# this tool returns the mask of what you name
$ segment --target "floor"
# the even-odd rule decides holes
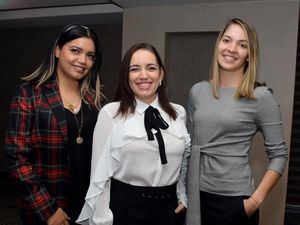
[[[13,185],[9,179],[6,174],[0,173],[0,225],[21,225],[20,219],[19,219],[17,211],[15,197],[15,193],[16,193]],[[285,225],[300,225],[300,208],[297,208],[289,206],[286,208],[285,219]]]
[[[285,225],[300,225],[300,206],[296,206],[288,205],[286,206],[285,217]]]
[[[0,225],[20,225],[21,223],[18,216],[16,205],[15,194],[15,190],[13,185],[10,181],[6,174],[1,174],[0,172]]]

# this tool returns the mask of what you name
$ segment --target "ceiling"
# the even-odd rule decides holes
[[[111,2],[107,0],[1,0],[0,3],[0,11],[7,10],[29,9],[38,8],[58,7],[82,5],[101,4],[110,4]]]
[[[65,24],[76,21],[77,22],[90,24],[97,23],[122,23],[122,13],[124,8],[164,5],[185,4],[212,2],[239,2],[242,0],[0,0],[0,28],[30,27],[35,26],[54,26],[60,24]],[[244,0],[247,1],[258,1],[256,0]],[[274,0],[263,0],[266,1],[276,1]]]
[[[116,4],[122,8],[133,7],[149,6],[158,5],[165,5],[184,4],[203,3],[208,2],[206,3],[219,2],[231,2],[252,1],[250,0],[0,0],[0,11],[7,10],[25,9],[40,8],[50,7],[67,6],[87,5],[96,4]],[[268,0],[271,1],[276,1],[274,0]],[[256,1],[258,0],[251,0]]]
[[[122,23],[122,15],[123,9],[110,1],[106,0],[0,0],[0,28],[14,28],[25,27],[48,26],[64,25],[73,22],[77,22],[86,24],[103,23]]]

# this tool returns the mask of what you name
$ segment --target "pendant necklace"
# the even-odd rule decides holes
[[[69,109],[72,113],[74,116],[78,130],[78,136],[76,138],[76,143],[78,144],[82,144],[83,142],[83,137],[81,136],[81,132],[83,124],[83,107],[82,105],[80,110],[79,108],[80,114],[81,112],[81,116],[80,125],[74,110],[75,112],[75,107],[71,104],[70,103],[68,107]]]

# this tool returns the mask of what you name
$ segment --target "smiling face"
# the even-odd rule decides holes
[[[136,98],[148,104],[149,104],[155,100],[157,90],[164,75],[162,70],[159,66],[156,58],[153,53],[149,51],[144,49],[140,49],[135,52],[132,56],[130,63],[129,72],[129,83],[130,87],[134,94]]]
[[[78,38],[64,44],[62,48],[56,47],[55,51],[55,55],[58,59],[57,68],[57,73],[59,77],[63,76],[66,80],[67,79],[74,81],[78,81],[85,77],[88,73],[92,67],[94,63],[95,51],[95,46],[93,40],[89,38],[84,37]]]
[[[248,40],[244,30],[240,25],[236,24],[231,24],[227,29],[221,39],[218,45],[217,54],[217,58],[220,69],[220,72],[237,72],[243,74],[244,72],[244,68],[246,61],[248,57]]]

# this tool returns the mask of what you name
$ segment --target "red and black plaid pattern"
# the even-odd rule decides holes
[[[19,197],[21,216],[25,224],[41,224],[47,220],[57,209],[57,207],[65,208],[68,206],[69,174],[69,155],[67,139],[67,127],[64,110],[57,83],[54,76],[54,78],[46,82],[38,88],[27,82],[21,84],[12,100],[9,115],[6,134],[5,145],[5,151],[10,173],[17,186]]]

